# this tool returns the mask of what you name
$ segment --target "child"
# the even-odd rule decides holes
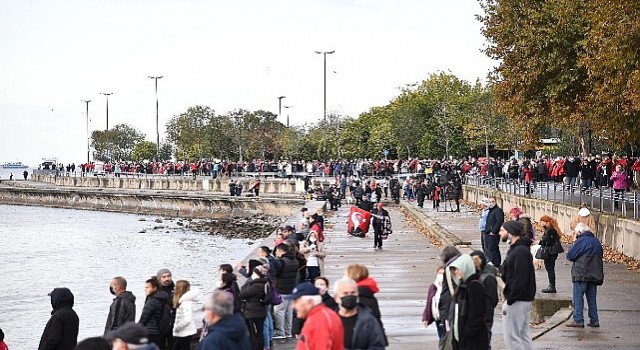
[[[433,208],[435,209],[439,209],[440,199],[441,188],[439,185],[435,185],[433,192]]]

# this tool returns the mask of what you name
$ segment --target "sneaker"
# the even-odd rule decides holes
[[[599,323],[592,323],[590,322],[586,325],[590,327],[596,328],[600,327]]]
[[[574,321],[571,321],[565,325],[566,327],[579,328],[584,328],[584,324],[582,323],[578,323]]]
[[[277,340],[287,339],[286,338],[286,337],[282,335],[276,335],[272,336],[272,339]]]

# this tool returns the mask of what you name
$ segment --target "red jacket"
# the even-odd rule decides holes
[[[308,313],[295,350],[344,350],[344,332],[342,322],[338,314],[323,304],[319,304]]]

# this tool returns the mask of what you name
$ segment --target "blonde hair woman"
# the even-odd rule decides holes
[[[191,289],[189,281],[183,280],[179,280],[176,284],[173,300],[173,303],[176,307],[174,328],[173,331],[174,341],[172,350],[190,350],[191,339],[197,332],[195,323],[193,319],[193,315],[194,303],[199,293],[197,288]]]

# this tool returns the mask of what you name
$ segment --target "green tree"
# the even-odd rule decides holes
[[[94,149],[94,159],[98,160],[129,161],[133,158],[131,156],[135,145],[143,140],[145,136],[142,132],[126,124],[118,124],[108,131],[104,131],[96,130],[91,133],[91,145]]]
[[[153,160],[156,158],[156,144],[152,142],[148,141],[141,141],[134,146],[131,157],[132,161]]]

